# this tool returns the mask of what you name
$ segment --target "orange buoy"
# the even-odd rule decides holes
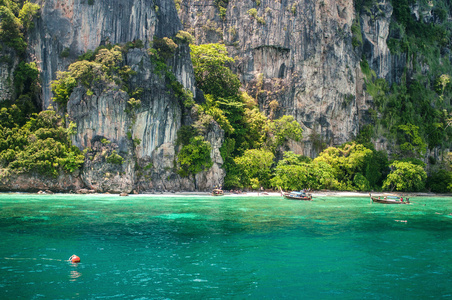
[[[78,255],[73,255],[69,258],[69,262],[70,261],[73,263],[79,263],[80,261],[80,257],[76,256]]]

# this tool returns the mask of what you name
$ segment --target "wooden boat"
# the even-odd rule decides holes
[[[370,194],[369,194],[372,201],[372,202],[386,204],[411,204],[408,197],[404,201],[403,197],[399,196],[373,196]]]
[[[286,199],[295,200],[299,200],[312,201],[312,195],[304,192],[303,191],[299,191],[285,192],[280,188],[281,192],[281,195]]]
[[[223,196],[224,194],[223,190],[219,189],[214,189],[211,194],[213,195],[211,196]]]

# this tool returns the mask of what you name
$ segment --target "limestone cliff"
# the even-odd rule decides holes
[[[70,63],[80,55],[99,46],[103,43],[109,42],[113,44],[124,43],[140,39],[147,44],[155,35],[162,36],[170,36],[176,33],[180,28],[179,22],[170,22],[169,20],[177,19],[177,15],[168,1],[138,0],[89,1],[85,0],[46,0],[44,1],[36,1],[41,7],[41,16],[37,21],[36,29],[30,34],[29,41],[30,54],[38,63],[41,70],[41,77],[43,89],[43,107],[46,108],[51,102],[50,81],[56,79],[56,72],[65,70]],[[69,56],[61,55],[67,49]]]
[[[198,43],[223,42],[227,45],[230,56],[236,59],[235,69],[246,89],[259,100],[260,108],[269,114],[269,103],[275,99],[279,104],[278,115],[286,114],[293,115],[304,128],[304,141],[299,144],[293,144],[292,149],[305,155],[314,156],[318,153],[318,145],[325,141],[327,145],[339,145],[354,138],[358,134],[360,121],[367,110],[368,99],[363,90],[363,76],[360,69],[361,53],[360,47],[354,48],[352,44],[352,26],[357,15],[353,6],[353,1],[333,0],[320,1],[304,0],[273,1],[273,0],[247,1],[229,0],[223,17],[220,15],[219,9],[213,0],[189,0],[180,4],[179,14],[185,29],[195,36]],[[379,15],[371,16],[364,14],[361,19],[365,44],[364,49],[369,62],[381,77],[394,77],[390,54],[386,42],[392,9],[388,1],[382,1],[377,9]]]
[[[0,43],[0,101],[2,101],[13,98],[15,97],[14,84],[13,85],[14,78],[13,73],[18,63],[18,58],[14,50]]]
[[[220,9],[215,0],[109,0],[35,0],[41,7],[40,15],[33,30],[28,31],[27,61],[36,61],[39,68],[42,89],[41,108],[45,109],[52,103],[50,82],[56,78],[57,71],[63,71],[83,53],[104,44],[120,44],[140,40],[149,48],[154,37],[173,37],[181,28],[193,34],[197,43],[224,42],[235,61],[231,68],[239,75],[243,87],[258,101],[261,111],[273,118],[291,114],[304,127],[303,142],[290,144],[295,153],[315,157],[324,145],[338,145],[351,140],[357,135],[362,124],[370,121],[368,109],[374,106],[373,99],[365,92],[366,80],[360,65],[364,57],[377,77],[386,79],[389,83],[400,82],[407,60],[405,53],[391,54],[387,45],[393,8],[388,0],[384,0],[358,14],[351,0],[236,0],[222,1],[228,5]],[[221,185],[224,177],[223,162],[219,150],[223,142],[223,132],[217,125],[204,136],[212,146],[211,156],[214,163],[211,169],[188,178],[179,177],[174,167],[178,148],[175,143],[178,129],[192,123],[192,117],[159,74],[145,49],[129,49],[123,61],[137,73],[127,82],[131,89],[141,89],[141,106],[131,112],[127,105],[131,97],[116,85],[104,82],[93,86],[89,92],[80,84],[72,94],[67,107],[68,119],[77,122],[77,132],[72,141],[81,149],[86,149],[86,161],[80,175],[86,187],[99,191],[120,191],[207,190],[216,185]],[[199,100],[203,98],[196,90],[188,45],[181,45],[166,63],[179,82]],[[6,99],[14,95],[11,77],[18,59],[7,48],[3,48],[0,63],[0,97]],[[410,9],[416,18],[434,22],[435,15],[430,11],[422,11],[415,5]],[[376,142],[377,149],[385,149],[387,141],[383,139]],[[110,158],[117,154],[122,158],[115,161]]]
[[[114,84],[105,82],[94,84],[88,94],[86,87],[79,85],[71,94],[67,107],[68,121],[76,122],[77,130],[72,142],[85,152],[86,161],[80,173],[80,177],[87,188],[101,192],[141,192],[183,190],[210,190],[212,186],[223,184],[224,171],[220,168],[223,162],[219,152],[222,142],[223,133],[217,125],[205,138],[212,144],[211,152],[213,167],[194,176],[182,177],[176,173],[176,157],[178,149],[175,142],[177,132],[183,124],[189,125],[192,120],[179,99],[168,89],[167,82],[155,68],[146,50],[150,46],[154,37],[172,37],[182,28],[173,0],[115,0],[111,1],[63,0],[37,0],[42,9],[34,29],[29,32],[27,57],[38,65],[42,87],[42,109],[52,104],[51,81],[56,79],[57,71],[63,71],[82,54],[104,44],[120,44],[140,40],[145,45],[144,49],[130,49],[123,61],[136,73],[127,83],[131,90],[140,89],[141,106],[132,112],[128,108],[129,95]],[[188,45],[181,45],[173,57],[165,62],[180,83],[196,97],[193,72]],[[1,62],[2,94],[11,95],[12,88],[4,85],[13,69]],[[65,185],[55,189],[60,191],[73,189],[76,185]],[[4,182],[3,189],[15,189],[10,181]],[[33,179],[32,175],[26,176],[32,186]],[[55,180],[53,187],[59,185]]]
[[[102,83],[92,88],[93,95],[88,95],[85,87],[78,87],[71,95],[67,108],[69,118],[77,123],[77,132],[74,138],[75,145],[82,149],[89,149],[82,173],[82,178],[90,189],[115,192],[136,190],[142,192],[157,190],[158,191],[185,190],[207,190],[213,185],[221,185],[223,172],[209,172],[200,174],[195,178],[183,178],[176,174],[175,164],[177,152],[175,143],[178,129],[182,126],[184,111],[179,100],[167,89],[165,80],[156,69],[145,49],[130,49],[124,61],[137,73],[131,78],[130,89],[140,89],[141,106],[132,110],[128,106],[129,96],[117,86]],[[214,170],[220,170],[222,162],[221,156],[216,155],[221,144],[222,132],[218,132],[210,138],[212,146],[212,157],[214,161]],[[185,72],[184,68],[191,70],[189,65],[179,65],[185,60],[175,60],[174,71],[180,70],[181,77],[186,76],[188,80],[192,80],[190,73]],[[123,163],[109,163],[108,158],[114,151],[123,158]],[[188,46],[181,45],[174,57],[188,56]]]

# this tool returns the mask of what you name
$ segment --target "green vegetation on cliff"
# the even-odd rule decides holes
[[[26,63],[24,57],[25,51],[27,46],[25,36],[28,30],[34,27],[34,20],[37,16],[40,9],[39,5],[25,1],[0,0],[0,43],[14,49],[20,60],[13,73],[13,81],[16,96],[12,99],[1,99],[0,110],[0,165],[2,169],[1,176],[7,176],[13,173],[35,173],[52,177],[56,177],[62,172],[71,173],[80,168],[84,161],[83,156],[77,147],[72,146],[70,136],[74,129],[75,124],[69,124],[67,129],[63,120],[51,109],[37,113],[39,86],[39,70],[34,62]]]
[[[75,87],[80,85],[87,89],[87,95],[92,94],[92,89],[99,83],[112,83],[117,85],[132,97],[134,91],[129,91],[128,84],[128,80],[135,72],[128,66],[123,64],[123,52],[128,50],[126,46],[112,45],[105,45],[97,48],[94,52],[83,55],[80,60],[73,63],[69,66],[67,71],[57,73],[57,80],[52,82],[52,92],[54,96],[52,99],[58,104],[59,109],[65,110],[69,98]]]
[[[39,5],[24,1],[0,0],[0,42],[2,42],[16,50],[19,54],[23,54],[27,45],[24,39],[24,35],[28,29],[33,28],[33,20],[37,15],[40,8]]]
[[[220,44],[206,44],[198,46],[191,45],[191,52],[197,86],[205,93],[206,102],[196,106],[198,119],[193,126],[202,133],[212,120],[216,121],[225,132],[225,140],[220,150],[224,163],[223,167],[226,171],[226,176],[224,184],[225,188],[246,188],[254,186],[262,186],[269,187],[270,173],[270,168],[274,161],[274,157],[280,153],[289,140],[301,141],[302,133],[301,127],[292,116],[284,116],[277,120],[270,120],[259,111],[256,101],[245,93],[239,91],[240,83],[236,75],[232,73],[228,66],[234,60],[227,56],[226,46]]]
[[[22,126],[16,123],[16,119],[22,119],[22,113],[16,105],[13,105],[9,108],[2,108],[0,112],[0,163],[3,170],[2,176],[5,176],[11,172],[18,173],[31,173],[35,172],[44,175],[56,177],[61,172],[73,172],[78,169],[83,164],[84,158],[79,149],[71,144],[69,137],[74,128],[73,123],[67,129],[63,126],[61,118],[52,110],[43,111],[38,114],[33,114],[31,118]]]
[[[360,67],[366,76],[366,90],[373,97],[375,110],[369,110],[373,124],[366,134],[365,142],[369,142],[373,139],[383,136],[387,138],[391,147],[392,158],[398,160],[429,159],[426,168],[431,178],[426,182],[430,183],[441,174],[450,174],[449,163],[443,152],[450,148],[451,144],[452,130],[448,123],[452,109],[451,103],[452,93],[452,86],[450,82],[452,67],[450,56],[452,36],[452,23],[449,18],[452,7],[449,1],[441,0],[432,2],[407,0],[395,0],[391,2],[393,10],[389,36],[387,42],[394,60],[405,63],[399,81],[391,83],[382,78],[376,78],[375,74],[370,68],[364,57]],[[355,0],[355,7],[360,14],[367,14],[377,11],[379,3],[373,0]],[[433,191],[444,191],[444,187],[438,190],[435,184],[426,186]],[[390,185],[385,182],[384,188],[397,188],[397,184]],[[438,152],[441,160],[437,160],[432,154]],[[420,189],[420,185],[415,185],[410,189]],[[448,176],[442,176],[452,184]],[[392,169],[396,168],[396,164],[392,164]],[[400,189],[406,190],[410,188],[404,187]]]

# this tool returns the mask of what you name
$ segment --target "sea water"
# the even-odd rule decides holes
[[[452,298],[452,197],[412,197],[412,205],[371,204],[368,197],[318,197],[311,201],[284,200],[276,196],[197,196],[137,195],[126,197],[115,195],[64,195],[0,194],[0,299],[429,299]],[[78,265],[66,261],[73,253],[82,259]]]

